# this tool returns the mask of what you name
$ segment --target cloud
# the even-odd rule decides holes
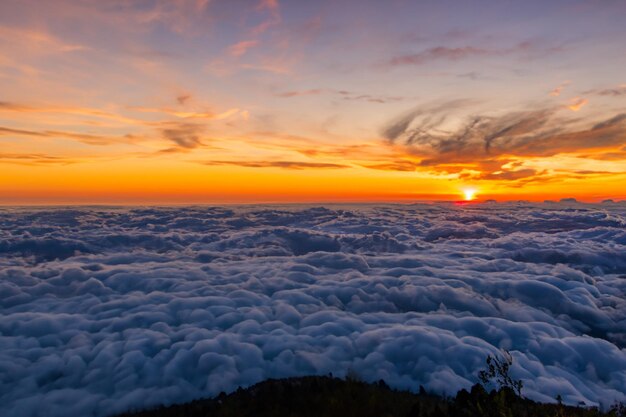
[[[83,51],[91,49],[83,45],[71,43],[65,41],[57,37],[50,33],[36,30],[27,29],[4,26],[0,25],[0,43],[4,43],[26,52],[40,52],[48,54],[55,53],[69,53]]]
[[[72,139],[87,144],[101,146],[123,143],[124,144],[136,142],[139,138],[133,135],[129,134],[121,136],[108,136],[64,131],[46,130],[38,131],[21,129],[17,129],[0,126],[0,136],[22,136],[38,138],[53,138]]]
[[[584,98],[579,97],[575,97],[569,101],[569,103],[566,107],[571,110],[576,112],[578,111],[584,106],[588,103],[588,100]]]
[[[408,99],[405,97],[395,96],[377,95],[358,93],[345,90],[324,89],[316,88],[317,89],[299,90],[293,90],[275,94],[275,96],[283,98],[288,98],[313,95],[330,94],[335,96],[343,100],[354,101],[361,101],[375,103],[383,103],[400,101]]]
[[[170,123],[160,131],[163,138],[173,143],[182,148],[190,149],[202,146],[201,135],[204,131],[204,127],[200,125],[187,123]]]
[[[145,125],[147,122],[119,114],[105,111],[98,109],[84,107],[62,106],[36,105],[27,105],[11,102],[0,102],[0,111],[22,113],[28,114],[29,113],[53,113],[74,115],[81,116],[87,116],[110,120],[130,125]]]
[[[554,53],[560,51],[561,47],[551,47],[535,41],[524,41],[507,48],[486,48],[469,45],[457,47],[437,46],[426,49],[416,53],[401,55],[393,57],[386,62],[385,66],[390,67],[413,66],[420,66],[439,61],[459,61],[473,58],[502,56],[520,54],[527,57],[531,57],[548,53]]]
[[[230,55],[235,57],[239,57],[243,55],[250,49],[258,45],[259,42],[256,40],[249,40],[245,41],[242,41],[232,45],[227,49]]]
[[[506,181],[515,181],[523,179],[531,179],[534,181],[536,181],[544,178],[540,178],[541,173],[534,169],[526,168],[525,169],[509,170],[499,170],[495,172],[485,172],[475,176],[468,176],[474,179]]]
[[[552,90],[550,91],[549,95],[555,97],[561,96],[560,95],[561,93],[565,87],[571,84],[571,81],[566,81],[556,87]]]
[[[459,99],[429,106],[419,107],[408,111],[389,122],[382,130],[382,135],[392,143],[402,136],[406,136],[406,141],[409,145],[415,140],[415,136],[423,133],[432,128],[437,127],[445,121],[446,117],[445,112],[452,112],[456,109],[463,108],[475,102],[468,99]],[[419,121],[420,126],[418,128],[409,130],[409,126],[418,118],[422,118]]]
[[[339,169],[350,167],[347,165],[331,163],[313,162],[291,161],[223,161],[215,160],[213,161],[203,161],[200,163],[207,165],[228,165],[253,168],[281,168],[294,170],[309,169]]]
[[[6,111],[29,111],[31,108],[27,106],[21,105],[16,103],[8,102],[0,102],[0,109]]]
[[[404,160],[395,160],[393,161],[380,163],[368,164],[361,165],[367,168],[372,169],[387,171],[403,171],[407,172],[414,171],[421,166],[420,164],[412,161]]]
[[[483,172],[482,178],[520,178],[532,172],[528,170],[503,173],[503,165],[512,158],[537,157],[547,157],[565,153],[582,153],[605,148],[619,147],[625,144],[626,116],[618,115],[604,121],[593,124],[587,122],[588,128],[571,128],[567,120],[559,117],[559,107],[546,107],[533,110],[511,112],[498,115],[473,115],[468,117],[459,125],[452,127],[447,122],[451,119],[459,120],[454,110],[467,108],[467,104],[461,101],[455,101],[416,108],[396,118],[383,127],[381,133],[391,144],[403,144],[409,153],[415,157],[420,157],[422,166],[433,167],[448,170],[450,164],[474,164],[477,169],[488,169]],[[486,159],[502,159],[501,164],[491,167],[480,166],[480,162]],[[578,107],[584,105],[585,100],[575,102]]]
[[[0,135],[4,136],[15,135],[22,136],[26,136],[45,137],[50,135],[45,132],[41,132],[30,130],[21,129],[17,129],[5,127],[0,126]]]
[[[266,32],[270,28],[280,24],[282,20],[280,12],[280,8],[278,0],[261,0],[258,4],[256,8],[257,12],[267,12],[269,15],[265,20],[254,27],[249,32],[254,36],[259,36]]]
[[[244,69],[265,72],[281,75],[288,75],[292,73],[292,68],[293,60],[276,59],[270,58],[265,58],[261,62],[253,64],[242,64],[240,67]]]
[[[626,294],[622,276],[626,273],[626,206],[622,203],[591,205],[568,202],[545,204],[513,203],[465,206],[439,205],[293,207],[259,206],[237,207],[100,208],[88,207],[68,209],[0,208],[0,315],[0,414],[28,417],[78,415],[88,417],[186,401],[229,391],[267,379],[328,372],[341,376],[351,368],[367,381],[385,380],[392,388],[417,390],[419,386],[448,395],[473,384],[486,356],[504,348],[514,354],[513,377],[524,380],[524,394],[533,400],[550,401],[559,393],[566,403],[609,404],[626,400]]]
[[[144,7],[136,7],[129,3],[120,3],[118,8],[112,8],[118,12],[124,12],[130,20],[137,24],[148,25],[161,25],[173,32],[180,33],[194,33],[194,31],[202,31],[206,29],[208,23],[212,23],[211,14],[208,13],[210,0],[179,0],[173,3],[169,2],[153,2],[148,4]],[[109,18],[114,17],[111,13],[111,8],[105,8]]]
[[[277,10],[279,7],[279,2],[276,0],[261,0],[258,5],[257,8],[259,10],[263,10],[265,9],[273,11]]]
[[[232,108],[220,113],[215,113],[208,111],[196,111],[165,108],[137,107],[132,107],[131,110],[140,112],[153,113],[161,113],[183,119],[195,119],[218,120],[226,119],[238,114],[245,113],[238,108]],[[145,122],[144,125],[153,125],[158,124],[158,122]]]
[[[450,48],[450,47],[439,46],[424,50],[418,53],[399,56],[391,58],[388,62],[388,65],[392,66],[421,65],[439,60],[445,60],[454,61],[476,56],[484,56],[493,54],[494,53],[486,49],[470,46]]]
[[[340,90],[335,93],[340,96],[342,99],[352,101],[362,101],[374,103],[384,103],[402,101],[407,99],[406,97],[396,96],[377,95],[356,93],[350,91]]]
[[[119,114],[88,108],[56,106],[35,106],[9,102],[0,102],[0,111],[32,114],[45,113],[53,113],[83,116],[90,116],[117,121],[127,128],[156,128],[164,139],[175,143],[180,148],[189,149],[203,145],[200,139],[200,134],[206,129],[201,125],[189,122],[177,122],[169,120],[145,120],[127,117]],[[99,146],[135,143],[146,139],[150,135],[130,133],[122,135],[91,134],[91,133],[54,130],[39,130],[23,129],[5,126],[0,126],[0,136],[24,136],[36,138],[51,138],[72,139],[86,144]],[[220,113],[216,113],[205,111],[194,111],[190,109],[173,109],[163,108],[133,107],[128,109],[135,112],[160,113],[186,120],[224,120],[238,115],[246,119],[248,113],[237,108],[228,109]],[[183,94],[176,97],[176,101],[183,107],[193,98],[190,94]],[[91,131],[94,126],[89,122],[80,121],[81,125],[86,123]]]
[[[26,105],[18,103],[8,102],[0,102],[0,111],[29,114],[50,113],[65,115],[85,116],[108,120],[120,123],[122,126],[134,128],[139,127],[151,127],[158,126],[164,123],[171,123],[168,121],[157,121],[140,119],[140,118],[129,117],[119,113],[109,112],[97,109],[66,106]],[[197,110],[186,108],[164,108],[135,106],[133,107],[128,107],[127,111],[143,113],[159,113],[181,119],[191,119],[222,120],[230,118],[237,115],[244,115],[247,111],[237,108],[231,108],[219,113],[215,113],[201,108]],[[176,100],[180,106],[185,106],[192,97],[189,93],[177,96]],[[90,123],[80,119],[78,123],[91,125]],[[100,120],[94,123],[100,125]]]
[[[183,94],[181,94],[176,97],[176,100],[179,105],[183,106],[187,104],[192,98],[192,95],[187,93]]]
[[[294,90],[276,94],[277,97],[287,98],[303,96],[312,95],[318,95],[323,93],[327,90],[319,89],[310,89],[308,90]]]
[[[56,164],[65,165],[77,162],[78,161],[72,158],[51,155],[31,153],[0,153],[0,162],[24,165],[47,165]],[[0,132],[3,130],[0,127]]]
[[[584,93],[587,94],[593,94],[601,96],[608,96],[617,97],[626,95],[626,84],[621,84],[621,85],[611,88],[595,90],[590,90]]]
[[[475,71],[460,74],[458,74],[457,77],[462,78],[467,78],[473,80],[485,80],[490,78],[488,77]]]
[[[590,129],[593,130],[600,131],[609,128],[618,127],[622,125],[626,120],[626,113],[622,113],[602,122],[596,124]]]

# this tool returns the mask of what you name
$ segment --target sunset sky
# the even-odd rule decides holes
[[[572,197],[585,201],[626,199],[626,3],[622,1],[383,1],[40,0],[4,0],[0,2],[0,200],[1,204],[306,202],[460,200],[468,189],[475,189],[477,199],[538,200]]]

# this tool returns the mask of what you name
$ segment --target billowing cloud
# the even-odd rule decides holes
[[[624,203],[585,205],[567,199],[561,203],[541,204],[438,205],[303,207],[250,206],[246,207],[16,209],[0,207],[0,376],[0,414],[21,417],[99,416],[230,392],[268,378],[330,373],[343,376],[350,368],[367,381],[385,380],[392,388],[417,390],[423,384],[428,390],[450,394],[475,383],[487,355],[508,348],[514,357],[511,375],[524,381],[524,394],[533,400],[552,401],[559,394],[567,404],[607,405],[626,400],[626,231]]]

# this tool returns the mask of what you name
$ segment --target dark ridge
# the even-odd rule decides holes
[[[626,417],[626,406],[621,404],[603,412],[597,408],[581,406],[577,407],[563,405],[558,398],[554,404],[539,403],[520,397],[510,387],[488,392],[480,384],[476,384],[470,391],[462,390],[455,397],[447,398],[427,393],[422,387],[418,393],[393,390],[382,380],[374,384],[366,383],[354,378],[343,379],[321,376],[306,377],[268,380],[245,389],[240,388],[231,394],[222,393],[213,399],[197,400],[189,403],[140,411],[133,411],[118,415],[117,417],[231,417],[241,416],[268,417],[415,417],[472,417],[476,416],[497,417]]]

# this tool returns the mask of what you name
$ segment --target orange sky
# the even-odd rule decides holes
[[[28,0],[0,3],[0,204],[126,204],[458,200],[468,187],[476,190],[477,199],[538,200],[572,197],[587,201],[626,198],[626,48],[622,45],[626,32],[619,18],[626,10],[619,1],[591,5],[584,1],[527,2],[512,7],[479,1],[470,7],[455,1],[416,4],[364,2],[186,1],[113,2],[54,0],[47,2]],[[581,28],[575,34],[565,27]]]

